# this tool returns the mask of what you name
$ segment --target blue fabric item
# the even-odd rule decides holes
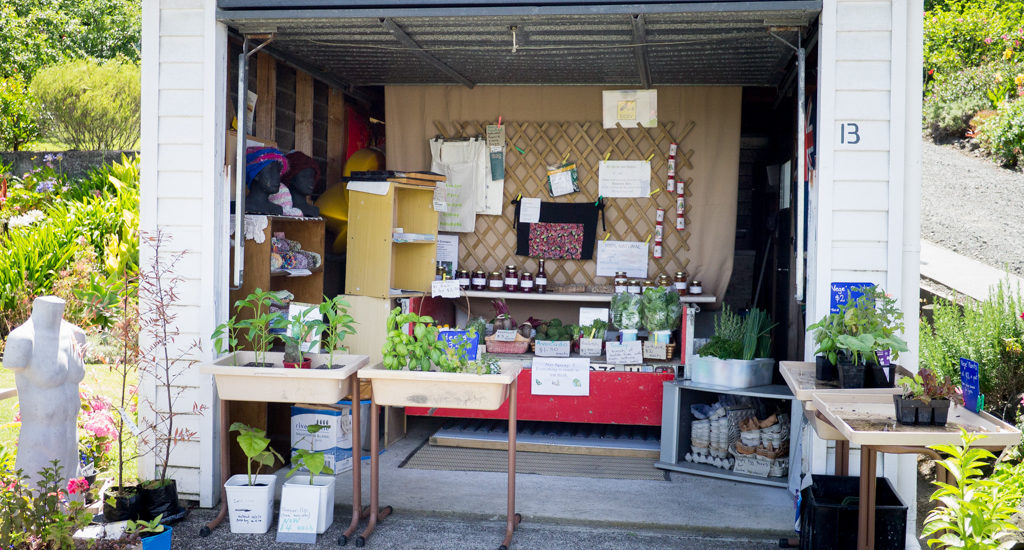
[[[246,160],[246,185],[250,187],[253,180],[265,167],[271,163],[276,162],[281,164],[281,173],[283,174],[287,169],[287,160],[283,153],[277,149],[269,147],[251,147],[247,149]]]

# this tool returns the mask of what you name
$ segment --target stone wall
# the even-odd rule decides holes
[[[73,178],[82,177],[95,167],[121,159],[122,154],[133,156],[137,155],[138,151],[68,151],[59,153],[63,155],[62,160],[54,162],[54,166],[60,168],[64,173]],[[7,172],[20,177],[35,167],[44,165],[44,157],[48,154],[57,154],[57,153],[34,151],[20,151],[16,152],[0,152],[0,165],[6,166],[11,165]]]

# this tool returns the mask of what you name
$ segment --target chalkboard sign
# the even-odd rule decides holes
[[[319,500],[319,489],[313,486],[287,485],[283,488],[280,506],[278,527],[276,541],[315,544],[317,536],[317,519]]]
[[[830,285],[830,313],[839,313],[841,306],[849,302],[852,302],[864,294],[859,289],[863,287],[872,286],[872,283],[860,282],[832,282]]]
[[[964,358],[960,358],[960,366],[961,384],[965,407],[974,412],[980,412],[981,407],[980,392],[979,366],[977,362]]]

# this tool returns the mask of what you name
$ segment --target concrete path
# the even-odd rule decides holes
[[[1011,289],[1024,288],[1024,278],[1010,274],[1003,270],[995,268],[922,239],[921,244],[921,276],[935,281],[945,286],[978,300],[987,299],[990,290],[1001,282],[1005,284],[1008,280]]]

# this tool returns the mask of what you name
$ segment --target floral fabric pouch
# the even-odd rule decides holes
[[[589,260],[593,258],[594,244],[596,238],[598,217],[603,221],[603,200],[596,203],[563,203],[541,202],[539,221],[535,223],[517,223],[517,255],[549,259]],[[516,200],[515,219],[519,220],[520,203]]]

